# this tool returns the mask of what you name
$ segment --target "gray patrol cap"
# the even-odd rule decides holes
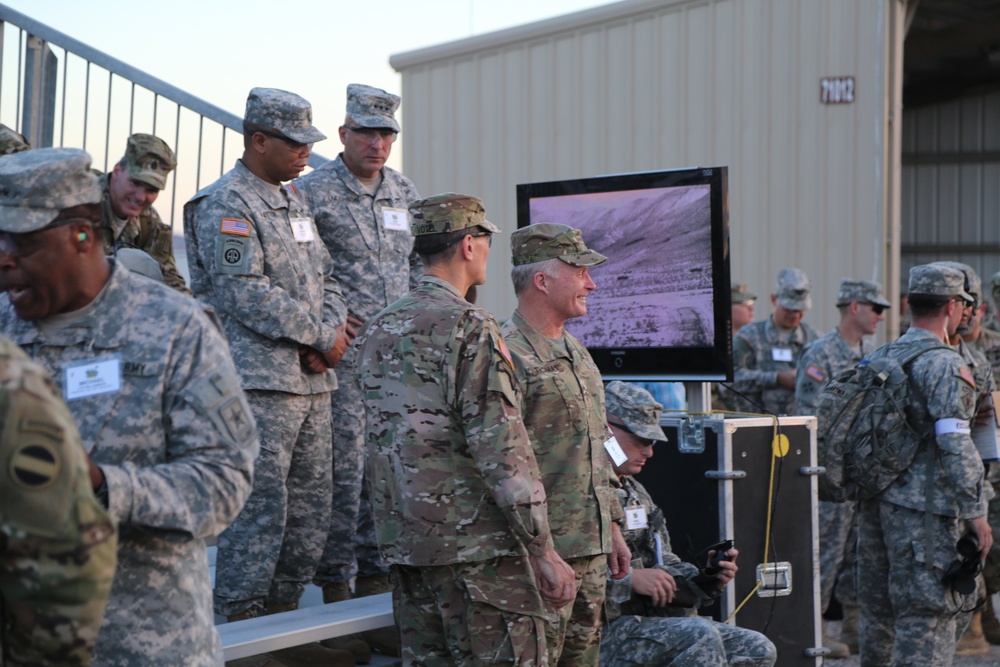
[[[811,308],[811,284],[806,274],[801,269],[789,267],[779,270],[775,295],[780,305],[789,310],[804,311]]]
[[[881,284],[871,281],[845,278],[841,280],[837,296],[837,306],[849,305],[852,301],[866,302],[887,308],[891,307],[891,303],[883,298]]]
[[[734,304],[743,304],[757,299],[759,297],[750,291],[747,285],[743,283],[731,284],[731,302]]]
[[[400,97],[381,89],[361,84],[349,84],[347,88],[347,113],[355,123],[362,127],[375,128],[389,128],[397,132],[401,131],[400,126],[393,115],[400,105]]]
[[[41,230],[57,218],[61,210],[85,204],[101,203],[102,193],[97,176],[91,170],[91,157],[84,150],[73,148],[42,148],[4,156],[0,161],[0,231],[12,233],[27,233]]]
[[[456,231],[469,228],[478,227],[492,233],[500,233],[500,228],[485,219],[485,209],[480,199],[469,195],[450,193],[443,193],[411,203],[408,208],[412,216],[411,231],[414,237]]]
[[[982,283],[977,273],[970,265],[958,262],[950,261],[940,261],[932,263],[955,269],[963,273],[965,280],[964,287],[965,291],[977,301],[977,303],[982,303]]]
[[[583,239],[581,231],[563,224],[541,222],[523,227],[511,235],[512,265],[517,266],[534,263],[556,258],[572,266],[585,267],[597,265],[607,260],[606,256],[587,247]]]
[[[249,123],[275,130],[286,137],[300,143],[313,143],[326,139],[325,135],[312,125],[312,112],[310,103],[299,95],[279,89],[256,87],[251,90],[247,99],[244,120]]]
[[[6,125],[0,124],[0,156],[7,155],[28,150],[32,147],[24,136]]]
[[[941,264],[926,264],[912,267],[909,272],[908,289],[910,298],[919,297],[945,298],[950,297],[960,297],[968,301],[975,300],[964,290],[965,276],[961,271]]]
[[[619,381],[611,381],[605,388],[605,396],[606,410],[610,424],[619,419],[626,429],[638,437],[650,440],[667,442],[668,438],[660,426],[660,417],[664,409],[645,388]]]

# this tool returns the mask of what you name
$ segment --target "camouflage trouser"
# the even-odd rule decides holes
[[[252,492],[237,519],[219,536],[214,597],[215,612],[226,617],[266,603],[283,604],[297,602],[305,585],[313,579],[328,533],[331,480],[330,392],[301,396],[281,392],[252,390],[245,393],[256,420],[260,437],[260,452],[255,462]]]
[[[856,566],[856,553],[855,502],[838,503],[823,501],[819,502],[821,610],[826,610],[836,587],[837,599],[844,605],[857,606],[854,586],[854,570]]]
[[[1000,592],[1000,539],[995,538],[993,546],[988,555],[984,568],[984,575],[987,593],[991,595]],[[989,501],[987,518],[990,526],[996,531],[1000,528],[1000,463],[989,463],[988,478],[996,495]]]
[[[777,659],[776,648],[768,638],[758,632],[716,622],[708,618],[695,616],[685,617],[659,617],[621,616],[604,628],[601,642],[600,663],[602,667],[634,667],[638,665],[669,665],[673,667],[727,667],[731,664],[749,667],[771,667]]]
[[[567,667],[595,667],[599,664],[602,612],[607,582],[607,555],[601,555],[567,559],[567,563],[574,569],[576,576],[576,600],[559,610],[557,622],[549,623],[546,632],[550,663]]]
[[[367,577],[385,574],[388,569],[378,552],[370,501],[363,483],[365,422],[364,409],[359,388],[351,378],[345,378],[332,394],[333,454],[333,487],[330,530],[315,580],[317,585],[335,582],[347,582],[356,575]]]
[[[932,515],[930,519],[932,533],[929,537],[932,552],[928,555],[924,512],[874,500],[858,503],[858,549],[857,590],[865,593],[857,597],[862,616],[859,637],[862,666],[905,665],[937,666],[951,665],[959,626],[965,622],[976,601],[975,593],[963,597],[941,581],[946,569],[958,557],[954,545],[965,530],[964,522],[954,518]]]
[[[400,639],[403,664],[424,667],[474,667],[492,665],[543,667],[549,665],[545,649],[546,612],[528,558],[511,556],[475,563],[430,567],[392,566],[394,616]]]

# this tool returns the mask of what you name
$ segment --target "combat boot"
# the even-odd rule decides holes
[[[320,645],[330,649],[350,651],[358,664],[369,664],[371,657],[371,647],[357,634],[321,640]],[[322,586],[323,602],[327,604],[343,601],[351,599],[351,590],[348,582],[330,582]]]
[[[327,648],[318,643],[315,642],[270,652],[270,656],[286,667],[355,667],[356,662],[352,653],[348,651]],[[295,610],[299,607],[297,602],[279,604],[271,603],[267,604],[267,614],[271,615]]]
[[[860,618],[860,611],[857,606],[849,605],[843,605],[843,619],[840,636],[840,641],[847,645],[852,654],[857,654],[859,651],[859,638],[858,638]]]
[[[372,649],[387,656],[400,657],[401,654],[398,635],[395,626],[366,631],[361,633],[361,637],[367,642]],[[355,581],[355,598],[360,598],[392,591],[387,573],[368,577],[357,577]]]
[[[995,614],[993,605],[992,596],[988,595],[982,613],[982,624],[984,636],[990,644],[996,645],[1000,644],[1000,623]]]
[[[956,646],[955,656],[970,656],[987,654],[989,651],[989,644],[984,637],[982,623],[982,611],[975,611],[972,616],[970,627],[958,642]]]
[[[835,659],[848,658],[850,655],[850,650],[846,644],[829,636],[826,630],[826,622],[823,622],[823,630],[822,635],[823,647],[830,650],[826,657]]]

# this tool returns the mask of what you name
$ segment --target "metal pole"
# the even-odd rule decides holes
[[[59,146],[63,146],[65,142],[65,132],[66,110],[67,84],[67,76],[70,52],[64,49],[63,73],[62,96],[62,100],[60,116],[60,135]]]
[[[108,172],[108,164],[110,145],[110,122],[112,95],[113,75],[109,70],[108,75],[109,79],[108,84],[108,100],[106,112],[106,131],[105,146],[104,167],[104,171]]]
[[[200,179],[202,155],[202,142],[203,130],[204,116],[199,116],[199,131],[198,142],[197,161],[196,184],[196,191],[201,189],[201,183]]]
[[[89,92],[90,80],[91,62],[87,60],[86,73],[85,88],[84,111],[82,148],[86,151],[87,143],[88,126],[89,114]]]

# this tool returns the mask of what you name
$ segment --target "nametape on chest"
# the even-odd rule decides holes
[[[221,222],[220,233],[224,234],[248,237],[251,235],[251,223],[247,220],[228,218],[223,218]]]

